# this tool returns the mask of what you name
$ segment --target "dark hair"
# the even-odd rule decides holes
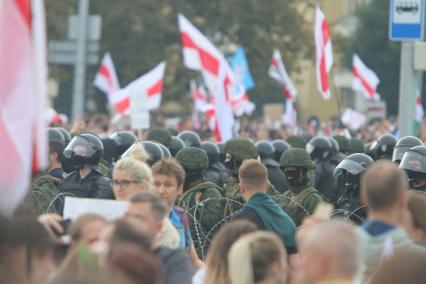
[[[379,161],[372,167],[367,170],[361,179],[361,189],[366,199],[368,207],[373,210],[385,210],[394,206],[397,202],[402,192],[408,188],[407,178],[404,171],[396,167],[392,162],[384,161]]]
[[[181,186],[185,180],[185,171],[181,165],[174,159],[162,159],[154,164],[151,169],[153,174],[153,175],[157,175],[174,176],[176,179],[178,186]]]
[[[158,221],[162,221],[165,217],[167,213],[167,210],[162,200],[157,196],[151,193],[137,193],[139,194],[132,195],[130,198],[129,202],[132,203],[148,203],[150,204],[154,214],[155,219]]]
[[[115,228],[112,236],[111,243],[112,249],[116,244],[121,243],[129,243],[137,245],[139,247],[148,251],[151,249],[151,241],[150,237],[146,234],[142,232],[137,230],[134,225],[132,225],[129,221],[125,220],[119,220],[115,222]]]
[[[51,140],[53,141],[49,141],[49,154],[57,153],[58,154],[57,161],[60,162],[62,157],[63,152],[65,148],[64,144],[62,142],[55,140]]]

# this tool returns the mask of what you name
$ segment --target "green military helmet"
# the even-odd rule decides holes
[[[167,147],[169,147],[171,143],[172,137],[171,133],[170,132],[167,128],[154,128],[148,133],[147,140],[162,144],[163,145]]]
[[[305,149],[307,144],[306,139],[302,136],[298,136],[295,135],[288,137],[286,141],[288,142],[287,143],[291,145],[292,148],[298,148]]]
[[[200,170],[207,169],[209,164],[208,156],[207,155],[206,151],[196,147],[186,147],[178,152],[176,155],[176,159],[184,168],[192,170]]]
[[[247,139],[239,138],[235,138],[228,140],[225,144],[224,149],[226,154],[229,154],[238,161],[242,161],[248,159],[257,159],[258,157],[258,152],[254,143]]]
[[[344,154],[347,154],[350,150],[350,140],[346,137],[342,135],[339,135],[332,137],[338,142],[339,146],[339,151]]]
[[[363,141],[361,139],[357,138],[351,138],[350,141],[350,153],[364,153],[364,148]]]
[[[283,153],[283,154],[280,159],[280,166],[283,167],[292,167],[290,166],[309,169],[313,169],[314,165],[311,159],[309,154],[305,149],[297,148],[290,148],[290,149]]]

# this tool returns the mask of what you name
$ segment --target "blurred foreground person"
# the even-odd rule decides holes
[[[239,170],[240,188],[241,194],[246,202],[241,210],[233,216],[233,219],[244,219],[253,222],[261,230],[265,230],[270,231],[278,235],[281,239],[288,253],[291,254],[296,252],[295,236],[296,228],[293,220],[266,194],[268,187],[268,176],[266,167],[257,160],[245,160]]]
[[[411,239],[417,244],[426,247],[426,196],[424,193],[416,191],[408,191],[408,210],[406,215],[402,222],[402,226],[406,231]]]
[[[342,220],[332,220],[315,223],[305,229],[302,225],[301,237],[299,239],[299,249],[301,260],[301,271],[302,283],[306,284],[333,283],[345,284],[354,283],[363,265],[361,242],[358,234],[354,226]]]
[[[154,240],[161,231],[167,212],[166,206],[160,198],[150,193],[141,193],[132,196],[129,201],[129,204],[126,211],[126,218],[132,219],[146,224],[148,229],[148,236]],[[184,284],[191,283],[193,268],[185,251],[180,249],[173,249],[162,246],[158,242],[154,242],[152,249],[161,262],[163,267],[164,284],[180,283]]]
[[[369,279],[377,269],[382,259],[398,251],[411,249],[424,250],[423,248],[414,244],[403,229],[399,227],[401,219],[406,215],[408,198],[407,193],[408,184],[406,175],[403,171],[390,162],[381,161],[366,171],[361,180],[361,197],[368,207],[368,219],[362,226],[360,231],[362,239],[365,267],[366,268],[363,279],[365,281]]]
[[[228,255],[228,267],[231,284],[255,284],[259,283],[272,284],[286,284],[289,270],[286,259],[287,259],[286,252],[281,241],[275,234],[268,232],[255,232],[241,238],[234,243],[231,248]]]
[[[244,235],[257,231],[256,225],[251,222],[243,220],[236,220],[224,225],[214,237],[207,255],[205,268],[202,269],[197,272],[193,279],[193,284],[215,284],[217,283],[230,284],[230,280],[228,270],[228,258],[223,256],[227,256],[230,249],[234,242]]]

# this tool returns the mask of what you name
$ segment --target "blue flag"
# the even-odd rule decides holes
[[[255,83],[250,73],[247,60],[245,54],[244,50],[242,46],[240,46],[237,50],[233,57],[231,59],[231,65],[238,79],[242,84],[246,90],[253,89],[251,88],[255,87]]]

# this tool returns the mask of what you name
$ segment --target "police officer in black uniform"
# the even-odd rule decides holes
[[[423,145],[422,141],[418,138],[413,136],[407,136],[400,138],[396,144],[395,149],[394,147],[392,158],[392,162],[393,162],[399,165],[402,159],[404,154],[410,149],[416,146],[418,146]]]
[[[422,146],[416,146],[408,150],[404,155],[400,163],[399,168],[400,168],[406,171],[408,177],[409,187],[412,190],[416,190],[426,192],[426,146],[420,145]]]
[[[330,161],[330,159],[332,148],[331,141],[327,138],[318,136],[311,139],[306,146],[306,149],[315,165],[315,188],[322,194],[326,201],[331,203],[335,203],[337,199],[338,192],[337,191],[337,185],[333,176],[333,172],[335,168]]]
[[[116,154],[115,161],[117,161],[121,158],[122,154],[128,150],[133,144],[137,142],[137,138],[132,131],[120,131],[115,133],[110,136],[116,143],[117,147],[116,150]]]
[[[274,147],[274,158],[279,164],[281,156],[284,152],[291,148],[290,144],[283,140],[278,139],[271,142]]]
[[[59,192],[54,205],[55,211],[61,214],[63,210],[63,197],[68,196],[88,198],[114,199],[114,195],[112,189],[109,179],[102,174],[98,167],[100,161],[103,154],[103,145],[101,141],[96,135],[88,133],[83,133],[74,137],[64,151],[63,156],[73,161],[74,171],[65,177],[59,186]]]
[[[375,141],[370,147],[371,155],[372,153],[374,161],[381,160],[392,160],[393,151],[395,146],[396,146],[397,141],[395,137],[393,135],[389,134],[384,134]]]
[[[334,176],[338,178],[339,182],[339,187],[342,194],[338,199],[336,203],[336,208],[339,209],[344,210],[343,215],[349,218],[360,225],[366,217],[366,209],[362,205],[360,199],[360,182],[362,174],[369,168],[374,165],[374,160],[366,154],[360,153],[356,153],[350,155],[339,164],[334,171]]]
[[[271,142],[267,141],[260,141],[255,144],[262,163],[265,165],[268,171],[268,179],[277,190],[281,193],[283,193],[289,189],[289,186],[285,174],[281,171],[279,162],[274,159],[274,155],[275,149]]]

